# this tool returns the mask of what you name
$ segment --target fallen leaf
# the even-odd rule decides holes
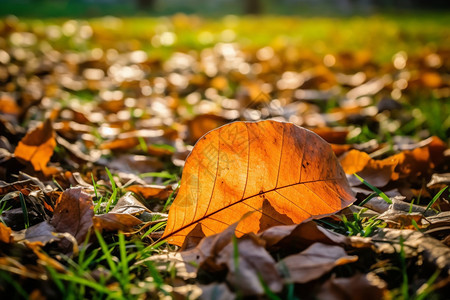
[[[89,230],[92,226],[94,213],[91,196],[82,191],[82,188],[78,187],[65,190],[61,195],[54,210],[54,214],[50,222],[51,225],[54,226],[57,232],[68,233],[74,237],[79,244],[84,241]],[[63,241],[64,242],[63,248],[71,246],[67,241]]]
[[[358,256],[349,256],[342,247],[323,244],[321,243],[315,243],[305,250],[297,254],[291,255],[284,258],[277,263],[277,266],[281,273],[287,273],[285,277],[287,282],[304,283],[314,280],[324,275],[337,266],[354,262],[358,260]]]
[[[0,223],[0,242],[7,243],[7,244],[11,243],[12,239],[11,234],[12,234],[12,230],[1,222]]]
[[[193,263],[203,269],[210,271],[217,271],[218,269],[222,269],[222,267],[217,265],[214,261],[214,259],[220,252],[226,246],[231,243],[232,239],[235,235],[235,230],[238,224],[237,222],[236,222],[220,233],[205,237],[198,243],[195,248],[180,252],[182,257],[186,262]],[[187,248],[188,246],[184,247]]]
[[[44,185],[38,181],[37,180],[35,181],[31,179],[26,179],[24,180],[18,181],[11,183],[6,183],[2,181],[0,181],[0,195],[5,195],[12,192],[19,191],[23,194],[23,195],[28,196],[31,191],[34,190],[44,189]]]
[[[129,192],[127,193],[121,197],[119,199],[114,207],[110,212],[112,213],[125,214],[134,215],[138,215],[146,211],[149,212],[151,211],[148,209],[140,202]]]
[[[21,110],[17,104],[15,99],[12,97],[6,94],[2,93],[0,96],[0,112],[3,114],[10,114],[16,116],[20,114]]]
[[[128,214],[118,213],[113,213],[112,212],[102,215],[94,216],[93,219],[94,228],[98,230],[112,231],[116,231],[121,230],[119,231],[129,232],[134,230],[133,227],[143,223],[142,221],[132,215]]]
[[[237,259],[235,253],[235,247],[234,243],[230,243],[221,251],[216,259],[216,263],[226,265],[229,270],[226,277],[227,282],[236,290],[245,296],[252,295],[260,295],[265,293],[264,289],[261,282],[264,282],[271,291],[276,293],[281,291],[283,286],[281,277],[278,271],[274,260],[257,239],[250,236],[246,236],[236,241],[238,254]]]
[[[52,126],[51,120],[48,119],[37,127],[28,132],[24,138],[19,143],[14,152],[15,157],[28,161],[33,165],[35,171],[50,172],[54,171],[46,166],[53,154],[56,143]]]
[[[318,128],[312,129],[312,131],[321,137],[326,141],[329,143],[336,144],[345,144],[346,142],[346,138],[348,134],[348,130],[343,129],[339,129],[327,127],[320,127]]]
[[[441,189],[446,186],[449,185],[450,185],[450,173],[445,173],[441,174],[433,174],[430,181],[427,185],[427,187],[432,188],[437,188]]]
[[[388,210],[390,205],[381,197],[373,197],[371,200],[364,204],[364,207],[366,207],[374,211],[379,213],[383,213]]]
[[[406,256],[417,255],[417,253],[422,253],[425,260],[438,268],[446,270],[450,275],[450,249],[441,242],[436,239],[426,235],[420,232],[406,229],[400,229],[382,228],[372,237],[379,252],[384,253],[400,253],[400,238],[403,239],[404,248],[403,248]]]
[[[147,172],[157,171],[163,168],[163,163],[159,160],[157,158],[141,155],[121,154],[123,155],[118,155],[109,162],[108,167],[109,169],[131,174],[139,174]]]
[[[206,236],[225,230],[229,225],[237,221],[247,212],[256,212],[240,222],[236,231],[238,235],[250,232],[259,232],[274,225],[293,224],[312,218],[317,218],[331,214],[351,204],[355,200],[344,173],[333,153],[329,144],[312,132],[292,124],[273,121],[264,121],[253,123],[239,122],[231,123],[209,133],[199,140],[187,160],[183,173],[180,190],[170,209],[167,226],[163,237],[170,243],[181,246],[185,237],[198,223]]]
[[[426,175],[438,165],[443,160],[443,154],[447,147],[443,141],[436,137],[431,137],[419,143],[416,148],[412,150],[406,150],[381,160],[372,159],[368,154],[357,150],[351,150],[340,158],[340,162],[346,174],[352,174],[356,173],[374,186],[383,187],[392,180],[395,181],[401,179],[417,180],[421,176]]]
[[[377,187],[384,187],[392,178],[393,180],[398,179],[394,171],[397,164],[396,160],[389,159],[383,160],[376,160],[371,158],[367,153],[354,149],[340,157],[340,162],[346,174],[351,174],[358,173],[358,175]],[[356,180],[354,184],[361,185],[360,181]]]
[[[147,185],[131,185],[125,189],[141,196],[145,199],[147,200],[154,199],[166,199],[172,194],[173,190],[172,186]]]
[[[202,300],[209,300],[213,299],[218,300],[222,300],[235,299],[236,295],[231,292],[225,283],[219,283],[221,284],[213,283],[214,284],[206,285],[199,285],[202,290],[202,295],[200,295],[199,299]]]
[[[14,238],[15,242],[24,241],[32,243],[35,242],[41,242],[43,246],[46,244],[60,239],[60,237],[55,236],[53,233],[56,231],[54,227],[46,221],[40,223],[23,230],[14,233]]]
[[[297,249],[299,246],[302,250],[317,242],[330,245],[344,245],[348,244],[348,237],[328,230],[318,225],[313,221],[309,221],[297,225],[275,226],[268,229],[259,234],[259,237],[264,240],[268,249],[276,249],[289,247]]]
[[[136,266],[143,265],[148,261],[154,263],[157,270],[163,272],[167,270],[169,266],[176,268],[176,276],[185,280],[193,279],[197,277],[196,269],[191,263],[191,261],[184,260],[183,252],[164,252],[166,253],[156,254],[142,260],[137,261],[134,265]]]
[[[358,274],[348,278],[332,278],[323,284],[319,291],[316,295],[317,299],[326,300],[375,300],[384,299],[385,294],[387,294],[385,281],[384,282],[379,279],[372,279],[369,272],[369,275],[362,274]]]
[[[228,121],[224,118],[220,116],[212,114],[201,114],[188,121],[187,124],[189,132],[189,139],[191,144],[195,144],[196,141],[208,132],[226,124]]]

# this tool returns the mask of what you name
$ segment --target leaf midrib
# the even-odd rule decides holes
[[[193,221],[188,224],[184,225],[176,230],[170,233],[165,236],[161,237],[161,240],[166,239],[187,228],[208,218],[232,206],[246,201],[247,200],[257,196],[264,195],[271,192],[290,187],[297,185],[302,185],[310,183],[325,181],[338,180],[344,178],[342,177],[333,177],[335,178],[331,178],[321,179],[295,183],[280,187],[276,187],[270,190],[264,191],[254,195],[243,198],[235,202],[233,202],[215,211],[205,215],[198,219]],[[289,198],[288,201],[290,201]]]

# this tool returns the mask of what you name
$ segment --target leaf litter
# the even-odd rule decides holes
[[[391,299],[403,296],[445,298],[449,283],[450,210],[448,185],[450,154],[448,147],[448,49],[442,46],[409,55],[398,51],[389,62],[375,61],[369,51],[340,52],[333,50],[325,56],[292,46],[247,47],[237,42],[219,42],[196,51],[170,50],[165,57],[138,49],[148,37],[123,37],[131,42],[120,48],[114,39],[107,39],[113,29],[81,21],[33,27],[11,17],[1,21],[5,47],[0,52],[0,198],[0,291],[6,295],[19,293],[31,298],[92,297],[101,295],[113,298],[179,298],[226,299],[239,297],[329,299]],[[44,41],[55,32],[71,26],[78,30],[52,46]],[[176,16],[168,20],[174,26],[190,26],[190,16]],[[421,98],[431,99],[427,107],[421,106]],[[365,185],[352,174],[356,174],[371,185]],[[82,35],[91,29],[96,35]],[[72,50],[74,44],[85,45]]]

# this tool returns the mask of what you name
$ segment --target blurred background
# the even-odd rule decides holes
[[[229,14],[275,14],[298,15],[344,15],[386,13],[431,10],[450,9],[450,2],[445,0],[431,0],[427,1],[415,0],[400,0],[396,1],[384,0],[285,0],[278,1],[270,0],[216,0],[212,1],[190,0],[131,0],[127,1],[115,0],[1,0],[0,5],[0,11],[1,15],[11,14],[30,17],[96,17],[110,14],[118,16],[147,15],[166,15],[180,12],[190,14],[201,14],[207,16],[213,16]]]
[[[409,136],[408,143],[435,135],[447,141],[450,134],[450,1],[427,0],[372,1],[368,0],[244,0],[187,1],[183,0],[1,0],[0,5],[0,100],[4,103],[1,111],[13,111],[19,125],[44,119],[53,108],[70,109],[96,117],[82,122],[108,128],[97,132],[87,131],[91,136],[81,144],[84,152],[127,130],[154,128],[177,132],[166,144],[180,138],[192,146],[205,132],[235,120],[257,120],[271,118],[287,121],[312,129],[327,128],[330,132],[341,131],[341,139],[332,141],[340,144],[373,142],[395,144],[393,136]],[[69,122],[73,116],[68,114],[62,118]],[[76,137],[66,136],[73,142]]]

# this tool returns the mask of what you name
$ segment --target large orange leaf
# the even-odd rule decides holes
[[[208,236],[222,231],[231,224],[239,220],[248,212],[254,212],[240,222],[236,229],[238,235],[250,232],[258,232],[275,225],[299,223],[305,220],[331,214],[351,204],[354,199],[345,175],[329,144],[313,132],[292,124],[273,121],[263,121],[255,123],[243,122],[235,122],[221,127],[208,133],[200,139],[187,159],[183,172],[180,190],[170,209],[167,226],[163,237],[171,244],[182,245],[186,236],[195,237]]]

